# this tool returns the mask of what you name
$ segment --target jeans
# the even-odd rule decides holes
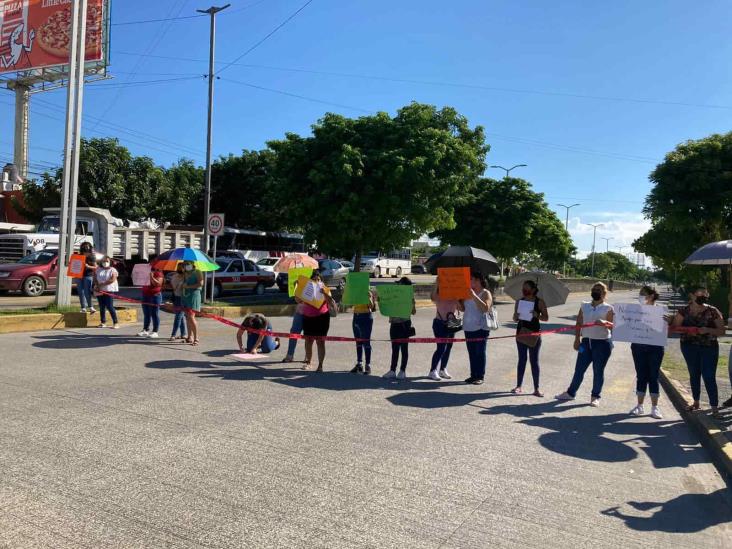
[[[80,305],[82,309],[93,308],[92,295],[93,277],[84,277],[77,280],[77,291],[80,301]]]
[[[352,328],[354,337],[360,339],[370,339],[373,327],[373,318],[371,313],[353,313]],[[356,342],[357,363],[361,364],[364,353],[365,355],[365,363],[370,366],[372,348],[369,340],[364,342]]]
[[[97,297],[100,311],[100,319],[101,323],[106,323],[106,312],[109,311],[111,317],[114,324],[118,324],[118,320],[116,310],[114,306],[114,295],[102,294]]]
[[[401,370],[406,370],[409,356],[408,350],[409,342],[392,342],[391,370],[396,371],[400,353],[401,351]],[[411,321],[395,323],[390,324],[390,339],[405,339],[409,337],[410,329],[412,325]]]
[[[465,334],[466,339],[481,339],[481,341],[470,341],[466,342],[470,366],[470,377],[476,379],[484,379],[485,375],[487,359],[487,339],[490,333],[488,330],[478,330],[476,331],[466,331]]]
[[[260,343],[259,352],[263,354],[269,354],[277,348],[277,344],[275,338],[271,336],[265,336]],[[248,352],[254,352],[254,347],[260,335],[256,333],[248,333],[247,337],[246,350]],[[266,331],[272,331],[272,327],[270,323],[266,327]]]
[[[290,334],[301,334],[303,331],[303,315],[296,312],[293,317],[291,327],[289,331]],[[298,340],[296,339],[289,339],[288,347],[287,356],[293,357],[297,346]]]
[[[517,341],[518,360],[517,369],[517,387],[522,387],[527,361],[527,355],[530,362],[533,381],[535,392],[539,389],[540,376],[539,355],[542,343],[541,337],[533,348],[521,342]]]
[[[433,354],[431,362],[431,370],[436,371],[439,364],[440,370],[446,370],[452,348],[453,343],[436,343],[436,349]],[[433,333],[436,338],[446,338],[453,337],[454,334],[448,331],[446,321],[436,318],[435,318],[432,325]]]
[[[176,337],[176,333],[180,330],[180,337],[186,337],[187,328],[186,327],[185,312],[183,309],[183,297],[173,295],[173,305],[175,309],[175,313],[171,337]]]
[[[142,305],[144,321],[144,331],[148,331],[152,320],[152,332],[158,332],[160,323],[159,310],[162,303],[162,294],[157,294],[155,295],[143,295],[143,305]]]
[[[690,384],[694,401],[699,401],[701,392],[701,379],[703,378],[709,399],[710,406],[714,407],[718,407],[718,389],[716,379],[716,372],[719,355],[719,349],[718,345],[710,346],[705,346],[688,343],[682,341],[680,345],[681,351],[686,362],[690,377]]]
[[[581,345],[577,357],[574,375],[567,391],[568,394],[574,397],[582,382],[586,371],[591,363],[593,367],[593,381],[591,395],[592,398],[600,398],[602,389],[604,382],[604,370],[611,355],[613,347],[613,341],[609,340],[582,338]]]
[[[636,391],[638,396],[645,396],[647,388],[652,397],[658,397],[660,392],[659,383],[659,377],[661,365],[664,354],[664,347],[652,345],[638,344],[631,344],[631,350],[637,376],[637,382]]]

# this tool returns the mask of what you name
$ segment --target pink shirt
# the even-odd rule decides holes
[[[446,320],[450,314],[456,315],[458,310],[458,306],[459,304],[457,300],[438,300],[434,303],[436,303],[437,314],[437,318],[442,320]]]
[[[327,299],[322,304],[319,309],[307,303],[303,303],[302,315],[306,317],[316,317],[329,312]],[[320,286],[323,290],[324,295],[327,291],[321,281]]]

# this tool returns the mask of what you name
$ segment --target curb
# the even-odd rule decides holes
[[[686,410],[686,406],[692,399],[681,383],[670,377],[667,371],[661,368],[660,382],[670,400],[686,422],[696,431],[702,444],[710,453],[716,467],[727,484],[732,487],[732,443],[725,434],[705,413],[691,413]]]
[[[47,313],[16,315],[6,315],[0,316],[0,334],[55,330],[70,328],[85,328],[95,326],[99,320],[98,314],[93,317],[86,313],[72,313]],[[117,310],[119,323],[124,325],[137,322],[137,313],[136,309],[119,307]]]

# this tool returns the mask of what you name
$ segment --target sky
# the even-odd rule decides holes
[[[525,163],[511,174],[529,180],[564,221],[566,205],[580,203],[570,211],[569,229],[582,257],[591,250],[594,229],[586,223],[603,224],[597,231],[597,250],[632,251],[631,242],[650,226],[640,210],[651,185],[647,175],[678,143],[729,130],[732,113],[732,43],[729,39],[732,5],[728,0],[618,0],[610,2],[579,0],[452,0],[230,0],[231,6],[217,18],[217,70],[213,149],[216,156],[264,147],[267,140],[282,138],[286,132],[308,134],[311,125],[327,111],[354,117],[383,110],[392,113],[412,101],[455,107],[474,125],[484,126],[490,148],[486,163],[508,167]],[[211,5],[198,0],[113,0],[109,74],[114,78],[86,86],[84,135],[88,137],[115,136],[135,154],[150,156],[165,167],[185,156],[203,165],[205,152],[209,19],[195,13]],[[64,90],[34,95],[31,108],[31,162],[34,172],[59,163],[63,141]],[[8,130],[0,135],[0,161],[12,155],[13,94],[0,90],[0,117]],[[296,15],[262,43],[258,43],[297,11]],[[488,176],[502,177],[502,170],[488,169]],[[178,17],[183,19],[140,23]]]

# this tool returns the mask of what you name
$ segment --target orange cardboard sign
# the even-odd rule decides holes
[[[470,271],[469,267],[451,267],[447,268],[438,268],[439,292],[440,299],[451,299],[460,300],[467,299],[470,295]]]
[[[86,260],[86,256],[81,254],[75,254],[71,255],[67,270],[67,275],[71,278],[83,278],[84,273],[85,269]]]

